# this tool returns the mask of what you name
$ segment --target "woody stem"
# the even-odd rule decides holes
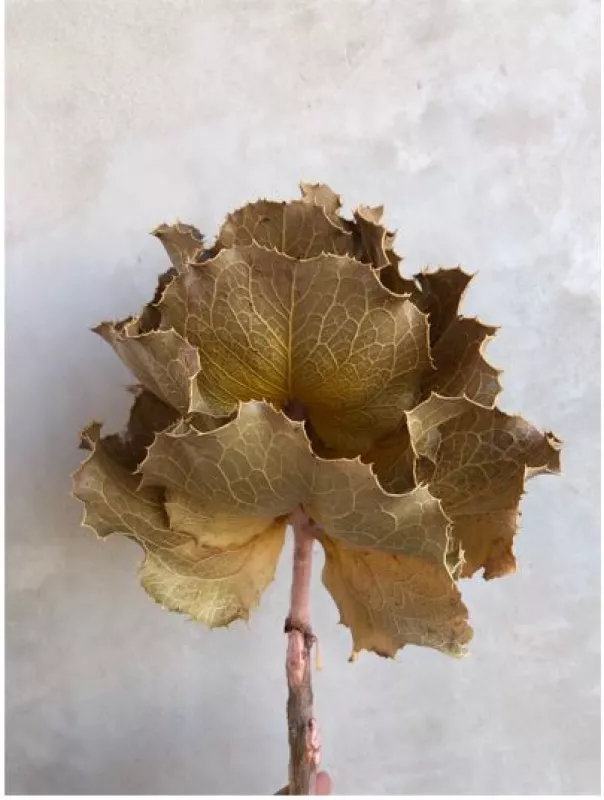
[[[310,584],[314,538],[312,522],[301,508],[292,513],[289,521],[293,528],[294,540],[293,572],[289,613],[285,623],[285,631],[288,637],[286,661],[286,673],[289,691],[287,709],[290,756],[289,771],[289,794],[304,795],[314,794],[317,768],[320,760],[320,749],[317,724],[313,714],[313,696],[311,682],[311,649],[315,639],[310,625]]]

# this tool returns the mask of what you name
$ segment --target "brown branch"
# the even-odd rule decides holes
[[[314,537],[313,533],[314,525],[301,508],[291,514],[290,521],[294,534],[293,572],[290,609],[285,624],[285,631],[288,636],[286,663],[286,672],[289,691],[287,709],[290,754],[289,775],[289,794],[307,795],[316,793],[316,774],[320,759],[320,749],[317,723],[313,715],[313,696],[311,682],[311,649],[315,640],[310,623],[310,583]]]

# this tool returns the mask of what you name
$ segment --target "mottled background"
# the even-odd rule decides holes
[[[158,243],[145,234],[159,222],[180,217],[212,235],[228,210],[260,195],[290,197],[299,179],[327,181],[342,193],[348,206],[385,203],[387,224],[397,228],[406,270],[459,263],[478,274],[463,308],[503,327],[489,351],[491,361],[505,368],[502,405],[565,439],[564,478],[537,478],[524,502],[518,575],[488,585],[478,580],[463,586],[476,633],[471,658],[457,663],[436,652],[410,648],[393,663],[367,655],[348,665],[350,639],[320,581],[321,553],[317,551],[313,605],[324,665],[315,682],[325,761],[339,793],[599,793],[599,241],[598,237],[599,141],[598,3],[587,0],[434,0],[239,0],[12,0],[7,7],[7,678],[7,788],[10,793],[268,793],[285,779],[287,758],[282,622],[287,603],[289,547],[252,623],[213,633],[159,610],[136,585],[137,547],[117,538],[102,544],[79,526],[81,507],[69,497],[69,473],[78,465],[77,429],[94,416],[115,429],[126,420],[128,375],[109,347],[87,330],[95,322],[138,310],[167,262]]]

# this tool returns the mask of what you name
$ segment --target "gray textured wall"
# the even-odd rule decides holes
[[[260,195],[290,197],[301,179],[328,181],[349,204],[383,202],[409,269],[460,262],[477,275],[464,309],[503,327],[488,354],[505,369],[502,405],[565,439],[564,479],[540,478],[529,487],[517,549],[522,571],[500,582],[464,585],[476,635],[470,659],[460,662],[412,647],[392,663],[364,654],[356,665],[348,665],[349,637],[319,580],[321,553],[316,553],[314,612],[325,668],[314,679],[327,766],[340,793],[596,793],[599,789],[599,338],[598,143],[599,139],[598,4],[587,0],[462,0],[447,2],[335,0],[172,0],[11,0],[7,15],[7,292],[7,779],[11,793],[265,793],[280,787],[286,770],[282,620],[287,602],[289,548],[253,622],[213,634],[158,609],[136,585],[137,549],[119,538],[102,544],[79,526],[81,508],[69,496],[69,474],[79,462],[76,431],[93,416],[116,428],[126,420],[128,375],[108,347],[87,330],[95,321],[136,311],[153,290],[156,273],[166,264],[160,246],[145,233],[161,220],[188,219],[211,235],[228,209]]]

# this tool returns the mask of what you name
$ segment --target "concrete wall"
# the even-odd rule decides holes
[[[147,232],[158,222],[181,217],[212,236],[226,211],[258,195],[291,197],[299,179],[328,181],[348,203],[384,203],[410,272],[427,265],[459,263],[478,272],[464,310],[503,327],[489,358],[505,368],[503,405],[565,439],[564,478],[535,480],[524,503],[517,575],[489,585],[477,580],[464,586],[476,634],[470,659],[457,663],[435,652],[411,648],[392,663],[367,655],[348,665],[349,637],[320,582],[321,553],[316,554],[314,613],[325,667],[314,679],[327,768],[339,793],[596,793],[599,789],[599,333],[598,148],[599,138],[598,3],[585,0],[469,0],[418,2],[407,0],[164,0],[11,0],[7,13],[7,585],[7,779],[11,793],[271,793],[283,783],[287,768],[282,621],[287,603],[289,548],[252,624],[212,633],[158,609],[136,585],[137,548],[119,538],[102,544],[79,526],[82,510],[69,496],[69,474],[80,461],[76,430],[94,416],[114,429],[126,420],[128,375],[106,344],[87,331],[90,324],[136,311],[149,296],[166,258]]]

